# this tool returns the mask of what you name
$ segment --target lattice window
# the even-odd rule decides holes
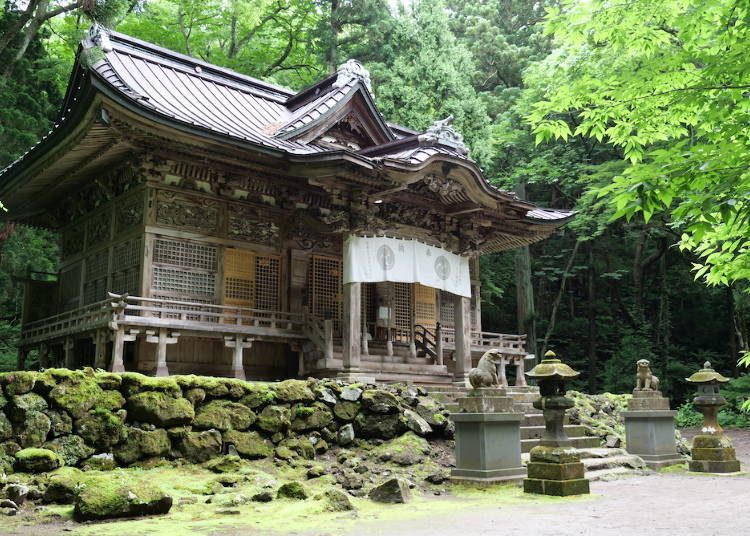
[[[155,267],[153,273],[153,289],[161,293],[166,292],[186,297],[195,296],[211,297],[215,296],[215,275],[207,273],[193,272],[169,268]]]
[[[309,299],[311,313],[320,318],[334,320],[334,329],[339,334],[342,316],[342,260],[338,258],[318,255],[313,255],[309,265],[308,279]]]
[[[397,332],[396,340],[406,342],[411,339],[412,319],[412,289],[413,285],[410,283],[393,283],[394,292],[393,293],[394,317],[394,321]]]
[[[455,326],[455,307],[453,294],[444,291],[440,291],[440,321],[442,326],[452,328]]]
[[[194,268],[212,271],[216,271],[217,261],[217,248],[212,246],[192,242],[164,239],[156,239],[154,243],[153,262],[160,264],[167,264],[184,268]]]
[[[80,290],[82,267],[81,261],[61,271],[59,279],[60,283],[60,297],[62,310],[67,311],[79,307],[80,303]]]
[[[280,308],[280,258],[277,256],[265,255],[256,255],[255,260],[255,286],[256,294],[255,296],[256,308],[266,310],[273,310],[278,311]]]
[[[109,251],[106,249],[97,252],[87,257],[85,261],[84,303],[89,304],[106,298],[106,293],[109,265]]]
[[[235,305],[243,307],[255,307],[255,268],[254,255],[248,251],[236,249],[225,249],[224,254],[224,298],[223,303],[226,305]]]
[[[115,293],[120,293],[138,294],[140,291],[140,282],[142,255],[142,241],[140,237],[132,240],[119,243],[113,247],[112,256],[112,270],[110,286],[110,290]]]
[[[437,310],[436,289],[416,283],[413,288],[414,294],[414,307],[415,323],[427,327],[434,328],[437,321]]]

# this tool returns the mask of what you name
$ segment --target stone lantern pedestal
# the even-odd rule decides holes
[[[469,396],[457,399],[460,411],[450,415],[455,424],[456,466],[451,472],[451,481],[485,484],[520,482],[525,473],[521,460],[520,423],[523,418],[523,414],[513,412],[513,402],[504,389],[488,388],[474,389]]]
[[[642,458],[650,468],[656,470],[672,465],[682,463],[686,460],[678,454],[676,445],[674,419],[677,412],[669,409],[669,399],[663,397],[660,391],[635,389],[633,393],[633,398],[628,401],[628,410],[622,413],[624,420],[626,435],[626,447],[628,452]]]
[[[565,412],[574,405],[572,400],[565,396],[564,381],[575,377],[579,374],[556,358],[554,352],[547,352],[543,361],[526,374],[529,379],[538,380],[541,397],[532,404],[536,408],[542,410],[545,422],[545,431],[539,446],[532,448],[530,452],[530,460],[527,466],[528,475],[524,482],[524,491],[528,493],[562,496],[585,494],[590,492],[588,480],[584,478],[585,470],[577,450],[572,446],[572,442],[567,436],[564,429]]]
[[[693,440],[689,470],[696,472],[721,473],[730,473],[740,471],[740,463],[736,458],[735,450],[730,440],[724,433],[717,419],[720,407],[726,404],[726,399],[720,395],[719,384],[729,380],[712,369],[710,362],[706,362],[703,368],[686,380],[698,386],[698,394],[693,401],[695,408],[704,415],[704,423],[700,434],[695,436]]]

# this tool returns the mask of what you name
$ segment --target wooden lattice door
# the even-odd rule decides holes
[[[236,249],[226,249],[224,253],[224,290],[223,301],[224,305],[230,305],[242,307],[254,308],[256,291],[255,286],[255,261],[253,253],[248,251]]]
[[[310,263],[308,282],[310,313],[322,319],[333,319],[335,332],[340,332],[342,313],[342,259],[328,256],[314,255]]]
[[[401,342],[407,342],[411,340],[412,323],[413,287],[414,285],[410,283],[393,283],[393,304],[394,310],[393,317],[396,330],[395,340]]]
[[[428,328],[435,328],[437,321],[437,306],[436,291],[434,288],[415,283],[413,291],[414,301],[414,306],[415,324],[421,325]]]

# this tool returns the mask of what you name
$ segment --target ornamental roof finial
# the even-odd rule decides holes
[[[464,142],[462,135],[455,130],[451,125],[453,118],[452,114],[445,119],[436,121],[427,129],[425,133],[419,136],[419,141],[431,144],[438,144],[450,147],[455,149],[462,154],[468,154],[468,149]]]
[[[372,88],[369,71],[358,61],[354,59],[350,59],[339,66],[337,73],[337,78],[332,87],[338,88],[342,87],[348,83],[351,79],[358,79],[365,85],[368,91],[372,92]]]

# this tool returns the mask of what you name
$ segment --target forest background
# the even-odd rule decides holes
[[[269,0],[6,0],[0,18],[0,168],[30,148],[55,123],[79,42],[93,19],[120,32],[296,90],[321,79],[349,57],[362,61],[371,74],[376,101],[388,120],[419,130],[450,114],[489,181],[543,206],[579,210],[578,218],[553,237],[533,246],[481,258],[483,330],[528,333],[531,352],[541,355],[549,348],[584,374],[574,387],[590,392],[630,392],[636,359],[650,359],[666,393],[679,405],[693,392],[683,379],[708,361],[733,380],[729,388],[732,423],[748,425],[750,420],[733,410],[750,391],[750,380],[737,361],[747,351],[750,308],[748,246],[747,147],[737,130],[726,132],[747,110],[749,40],[745,33],[750,17],[744,2],[724,0],[635,0],[626,3],[604,0]],[[57,236],[45,230],[6,225],[0,233],[0,370],[14,368],[22,300],[21,290],[13,278],[31,270],[56,273]],[[717,48],[715,58],[695,57],[695,49],[705,55],[707,41]],[[723,113],[707,114],[706,105]]]

